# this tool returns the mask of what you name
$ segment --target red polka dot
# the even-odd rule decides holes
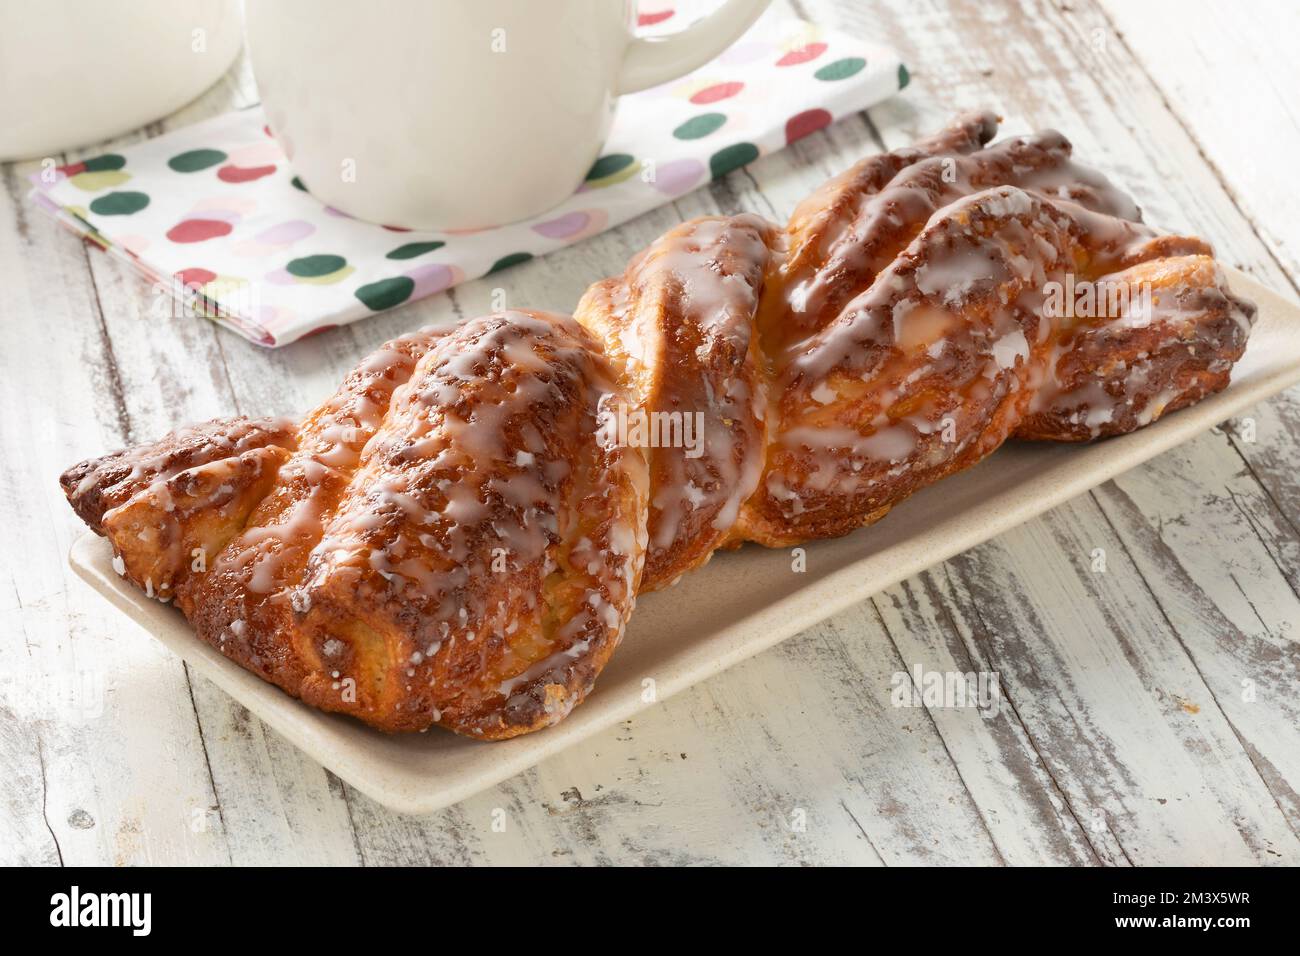
[[[827,50],[827,44],[822,42],[815,42],[790,51],[777,61],[776,66],[792,66],[808,62],[815,59]]]
[[[743,89],[744,85],[740,80],[713,85],[699,91],[690,97],[690,102],[697,105],[711,104],[735,96]]]
[[[232,165],[228,165],[220,168],[217,175],[220,180],[230,183],[242,183],[256,180],[272,174],[276,171],[276,166],[272,165],[253,167],[240,167]]]
[[[192,219],[183,221],[175,226],[166,233],[167,238],[174,242],[181,243],[192,243],[227,235],[232,231],[233,227],[230,223],[218,220]]]
[[[198,267],[192,267],[175,272],[175,277],[180,280],[184,287],[201,287],[217,278],[217,274],[206,269]]]
[[[671,9],[644,13],[638,14],[638,26],[648,26],[657,24],[663,22],[673,16],[675,11]]]
[[[818,108],[805,111],[795,115],[788,120],[785,127],[786,142],[790,143],[830,124],[832,120],[832,116],[827,110]]]

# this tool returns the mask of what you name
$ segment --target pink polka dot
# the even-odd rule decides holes
[[[418,298],[442,291],[457,283],[464,276],[459,268],[436,263],[430,263],[407,272],[406,276],[415,282],[411,298]]]
[[[274,165],[251,167],[243,167],[227,165],[220,168],[217,175],[221,181],[229,183],[241,183],[254,181],[274,173],[278,167]]]
[[[786,142],[790,143],[830,124],[832,120],[831,114],[825,109],[818,108],[805,111],[795,115],[788,120],[785,127]]]
[[[532,227],[534,231],[549,238],[562,239],[578,234],[585,228],[589,221],[587,213],[580,211],[575,211],[555,219],[536,224]]]
[[[303,220],[290,220],[272,226],[257,234],[255,238],[257,242],[273,245],[280,245],[289,244],[311,235],[316,231],[316,227],[310,222]]]
[[[660,192],[670,196],[680,195],[697,185],[706,175],[704,163],[697,159],[685,158],[661,164],[656,171],[654,186]]]
[[[823,42],[814,42],[787,52],[775,64],[780,67],[792,66],[812,61],[826,51],[828,45]]]
[[[672,17],[676,11],[672,9],[661,10],[642,13],[638,14],[638,26],[642,27],[654,25],[665,21]]]
[[[198,267],[183,269],[175,273],[175,277],[180,280],[183,286],[190,287],[201,287],[217,278],[217,274],[209,270]]]
[[[690,102],[697,105],[705,105],[721,101],[736,95],[744,88],[744,83],[739,81],[732,81],[709,86],[699,91],[690,97]]]
[[[208,219],[191,219],[180,222],[166,233],[167,238],[176,243],[190,243],[199,242],[229,234],[234,229],[230,223],[218,220]]]

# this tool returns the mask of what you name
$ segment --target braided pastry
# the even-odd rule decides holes
[[[113,544],[117,569],[152,596],[176,602],[202,639],[256,674],[320,709],[348,713],[384,730],[423,730],[433,724],[485,739],[503,739],[557,722],[583,699],[619,641],[639,591],[665,587],[720,549],[751,541],[775,547],[845,533],[876,520],[915,490],[983,459],[1009,437],[1076,442],[1128,432],[1224,387],[1247,342],[1255,307],[1231,294],[1207,244],[1142,226],[1137,206],[1098,174],[1076,166],[1067,140],[1052,131],[989,146],[997,119],[974,113],[917,146],[864,160],[802,202],[784,229],[751,215],[702,218],[674,228],[631,261],[623,275],[593,284],[571,316],[507,311],[393,340],[359,365],[336,394],[301,421],[218,419],[67,470],[61,482],[76,513]]]

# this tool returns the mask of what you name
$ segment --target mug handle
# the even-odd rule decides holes
[[[730,46],[753,24],[769,4],[771,0],[726,0],[719,8],[682,31],[665,36],[638,38],[631,40],[615,89],[616,94],[632,93],[675,79],[701,66]]]

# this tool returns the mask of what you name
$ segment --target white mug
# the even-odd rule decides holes
[[[269,125],[308,191],[330,206],[367,221],[418,229],[470,229],[506,223],[541,213],[573,194],[596,158],[610,127],[617,95],[665,83],[702,65],[736,40],[759,16],[770,0],[726,0],[715,12],[684,30],[661,38],[634,38],[635,2],[624,0],[372,0],[360,4],[313,0],[253,0],[245,8],[252,63]]]
[[[234,60],[241,46],[241,20],[235,0],[42,0],[35,2],[0,3],[0,160],[54,156],[68,149],[96,143],[158,119],[186,104],[215,82]]]

